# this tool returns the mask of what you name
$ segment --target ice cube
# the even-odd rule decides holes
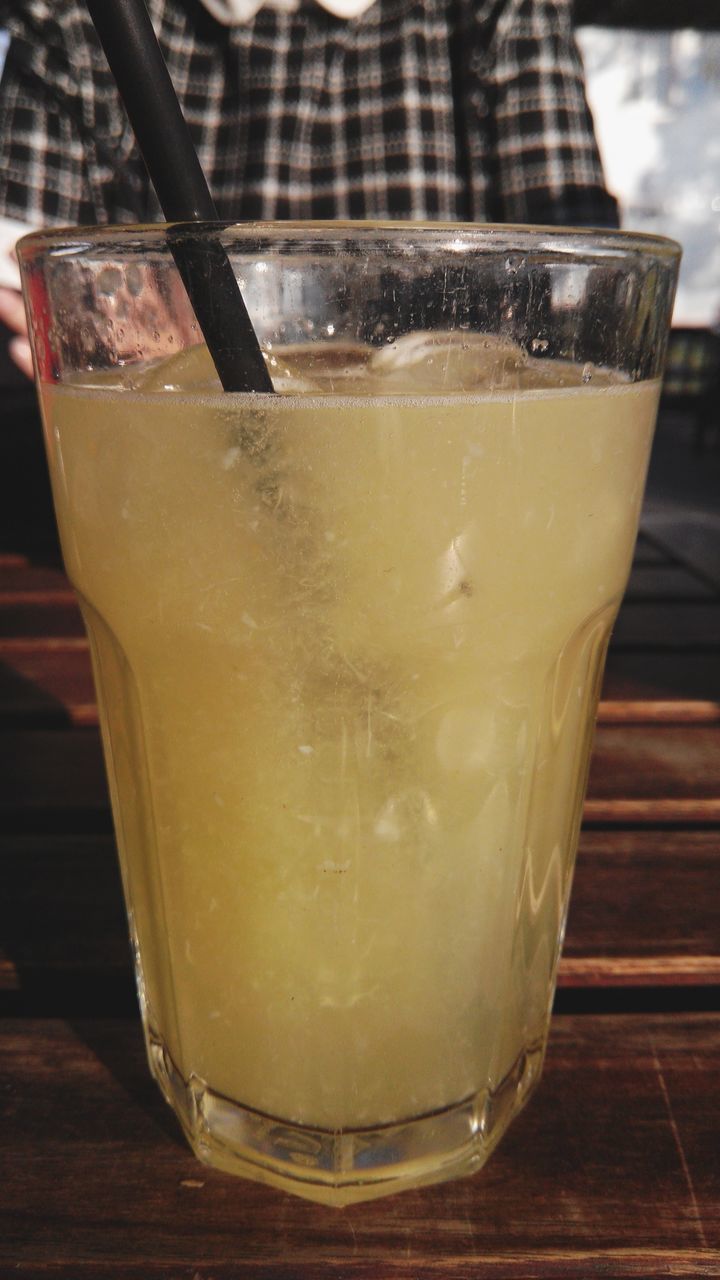
[[[527,354],[510,339],[495,334],[462,332],[423,332],[404,335],[392,344],[374,352],[367,370],[379,380],[378,390],[391,394],[448,394],[468,392],[480,389],[499,389],[512,388],[518,385],[520,371],[527,363]]]
[[[220,390],[220,382],[207,347],[204,343],[199,343],[173,355],[154,360],[145,367],[134,382],[135,389],[145,392],[151,392],[171,390],[199,392]]]
[[[275,350],[269,360],[269,368],[276,390],[283,394],[361,394],[367,389],[366,370],[370,354],[369,348],[339,340],[332,342],[311,342],[286,346]]]

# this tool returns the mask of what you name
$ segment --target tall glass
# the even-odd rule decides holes
[[[474,1171],[483,1163],[539,1078],[577,840],[604,652],[631,564],[678,258],[677,246],[649,237],[505,227],[332,224],[215,225],[192,232],[196,248],[219,238],[229,254],[279,394],[224,394],[179,276],[164,226],[62,231],[25,238],[20,249],[57,514],[67,570],[78,593],[90,642],[150,1067],[201,1160],[327,1203],[342,1204]]]

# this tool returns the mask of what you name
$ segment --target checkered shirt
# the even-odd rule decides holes
[[[149,0],[150,13],[221,217],[229,219],[394,218],[617,225],[616,203],[606,192],[571,25],[570,0],[378,0],[356,20],[340,21],[311,0],[289,13],[263,7],[248,25],[222,26],[195,0]],[[74,224],[155,220],[160,214],[110,73],[81,0],[0,0],[0,24],[12,37],[0,85],[0,214],[37,224]]]

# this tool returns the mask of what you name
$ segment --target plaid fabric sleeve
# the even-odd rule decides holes
[[[147,202],[147,181],[133,153],[133,143],[113,82],[83,8],[70,0],[13,0],[3,14],[3,25],[11,37],[0,83],[0,213],[29,223],[51,225],[137,220],[143,216]]]
[[[606,189],[589,106],[585,94],[583,68],[572,30],[571,0],[512,0],[501,6],[490,43],[486,47],[488,96],[486,101],[488,138],[488,216],[497,220],[542,224],[593,225],[611,227],[618,226],[618,205]]]

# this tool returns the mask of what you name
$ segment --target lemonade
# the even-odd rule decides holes
[[[18,249],[64,558],[87,621],[150,1067],[198,1156],[210,1164],[336,1206],[472,1172],[485,1161],[539,1078],[568,899],[604,651],[630,567],[677,274],[679,247],[664,239],[592,229],[389,222],[286,222],[68,228],[24,237]],[[257,374],[226,293],[213,289],[214,265],[227,258],[268,368]]]
[[[91,641],[120,849],[152,1059],[167,1091],[187,1093],[186,1126],[198,1149],[244,1158],[228,1107],[311,1131],[343,1133],[404,1123],[471,1102],[485,1114],[485,1146],[492,1145],[492,1101],[513,1080],[513,1105],[538,1073],[575,849],[603,654],[629,569],[658,394],[656,381],[632,385],[609,373],[527,356],[497,338],[412,335],[385,349],[318,346],[274,352],[276,396],[222,395],[202,346],[133,374],[76,378],[42,393],[65,565],[80,595]],[[299,1167],[313,1163],[313,1139],[289,1148]]]

